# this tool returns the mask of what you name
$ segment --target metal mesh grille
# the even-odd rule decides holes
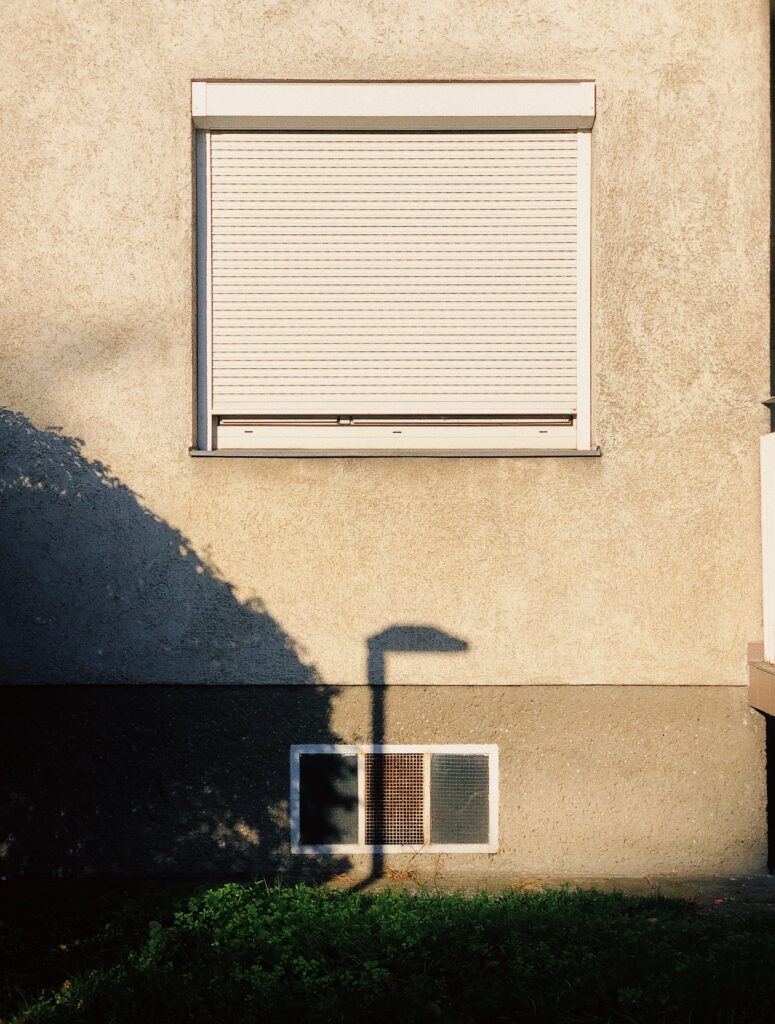
[[[431,842],[441,844],[483,844],[489,841],[489,758],[484,755],[432,754],[431,760]]]
[[[423,841],[423,755],[418,753],[399,754],[391,753],[385,754],[373,753],[365,755],[366,823],[366,842],[370,845],[421,845]]]

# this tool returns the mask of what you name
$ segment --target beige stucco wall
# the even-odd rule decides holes
[[[760,400],[768,394],[768,194],[767,3],[763,0],[621,4],[612,0],[317,2],[41,2],[7,5],[3,15],[2,263],[4,268],[2,401],[32,421],[84,440],[83,457],[102,461],[151,513],[181,533],[206,566],[231,585],[237,601],[267,610],[320,679],[343,684],[366,680],[366,638],[396,624],[430,624],[466,641],[468,650],[455,656],[401,655],[387,665],[393,682],[742,684],[746,642],[761,637],[756,437],[768,428]],[[598,460],[192,460],[186,453],[192,430],[192,133],[189,115],[189,79],[202,78],[595,78],[599,109],[593,135],[593,340],[594,438],[605,454]],[[251,679],[254,657],[237,672]]]
[[[763,717],[746,706],[745,691],[727,687],[686,688],[618,687],[542,687],[493,688],[479,694],[450,688],[388,688],[379,717],[391,742],[413,743],[419,731],[428,742],[497,743],[500,762],[500,838],[498,854],[393,856],[386,863],[427,873],[542,873],[552,875],[714,875],[755,873],[765,868],[764,829]],[[335,734],[350,742],[368,742],[373,734],[374,707],[363,689],[346,688],[334,704],[331,724]],[[356,854],[349,859],[354,870],[368,870],[370,857]]]
[[[747,707],[745,690],[737,687],[490,687],[473,692],[464,687],[318,687],[130,686],[47,687],[15,687],[5,698],[0,726],[0,874],[144,873],[251,874],[281,870],[323,877],[371,871],[369,855],[291,856],[288,847],[288,748],[293,742],[369,742],[387,736],[392,742],[497,743],[500,753],[500,840],[497,854],[391,855],[380,866],[426,875],[514,878],[529,873],[555,876],[732,875],[758,873],[764,866],[763,716]]]
[[[142,2],[40,0],[5,6],[2,29],[2,360],[0,434],[0,678],[21,682],[364,683],[371,676],[391,683],[490,684],[486,689],[303,689],[118,688],[3,697],[14,781],[0,859],[15,870],[255,870],[286,848],[287,744],[313,741],[498,742],[502,761],[502,849],[490,868],[563,874],[758,871],[764,858],[763,728],[745,703],[745,646],[761,637],[757,437],[769,428],[760,400],[768,395],[768,10],[765,0],[618,2],[614,0],[429,0]],[[193,269],[193,142],[189,111],[190,79],[215,78],[594,78],[599,102],[593,137],[593,434],[601,459],[300,460],[192,459]],[[417,625],[443,631],[435,643]]]

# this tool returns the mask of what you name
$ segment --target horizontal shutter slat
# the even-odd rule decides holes
[[[265,415],[570,415],[576,409],[577,209],[577,145],[574,133],[276,133],[212,133],[211,164],[212,411],[216,414]]]

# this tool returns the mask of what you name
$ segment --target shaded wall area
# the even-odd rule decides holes
[[[321,877],[346,869],[348,858],[289,857],[289,746],[297,742],[335,742],[328,725],[329,690],[318,687],[88,686],[7,687],[0,691],[0,806],[0,875],[159,874],[219,875],[272,873],[292,869],[295,875]]]
[[[82,440],[61,435],[54,429],[39,430],[20,414],[3,408],[0,412],[0,659],[0,682],[259,682],[308,683],[317,680],[315,669],[301,660],[292,641],[260,602],[240,604],[230,587],[196,553],[185,536],[152,513],[104,464],[84,457]]]
[[[228,584],[195,552],[185,536],[152,513],[105,465],[85,458],[82,442],[51,429],[38,430],[21,414],[0,409],[0,682],[0,770],[3,812],[0,827],[0,874],[81,874],[90,872],[226,874],[281,869],[288,858],[289,745],[294,742],[336,742],[329,723],[334,687],[320,685],[315,669],[301,660],[290,637],[260,603],[240,604]],[[312,685],[279,687],[270,701],[256,684],[269,680]],[[331,857],[317,874],[339,870],[347,862]]]
[[[483,884],[490,875],[619,876],[756,874],[766,866],[765,775],[762,716],[747,707],[745,688],[596,686],[592,687],[380,687],[383,737],[389,743],[497,743],[500,753],[500,847],[497,854],[420,854],[315,858],[289,855],[287,818],[289,746],[294,743],[325,742],[330,734],[349,744],[372,740],[372,687],[340,687],[325,715],[329,695],[314,687],[86,686],[4,688],[0,727],[0,874],[265,874],[324,878],[347,871],[357,877],[407,870],[428,878],[465,875]]]
[[[769,873],[775,873],[775,717],[767,715],[763,715],[765,735],[766,778],[767,782],[766,799],[767,835],[767,865]]]

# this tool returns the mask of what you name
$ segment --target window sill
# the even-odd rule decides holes
[[[300,449],[253,450],[249,449],[229,449],[207,450],[188,448],[188,455],[198,458],[389,458],[565,458],[596,458],[603,455],[599,446],[594,449],[468,449],[428,450],[322,449],[318,450]]]
[[[353,844],[307,845],[291,846],[291,853],[295,855],[339,855],[362,854],[372,855],[377,854],[472,854],[491,854],[499,852],[499,846],[492,844],[460,844],[394,845],[363,845]]]

